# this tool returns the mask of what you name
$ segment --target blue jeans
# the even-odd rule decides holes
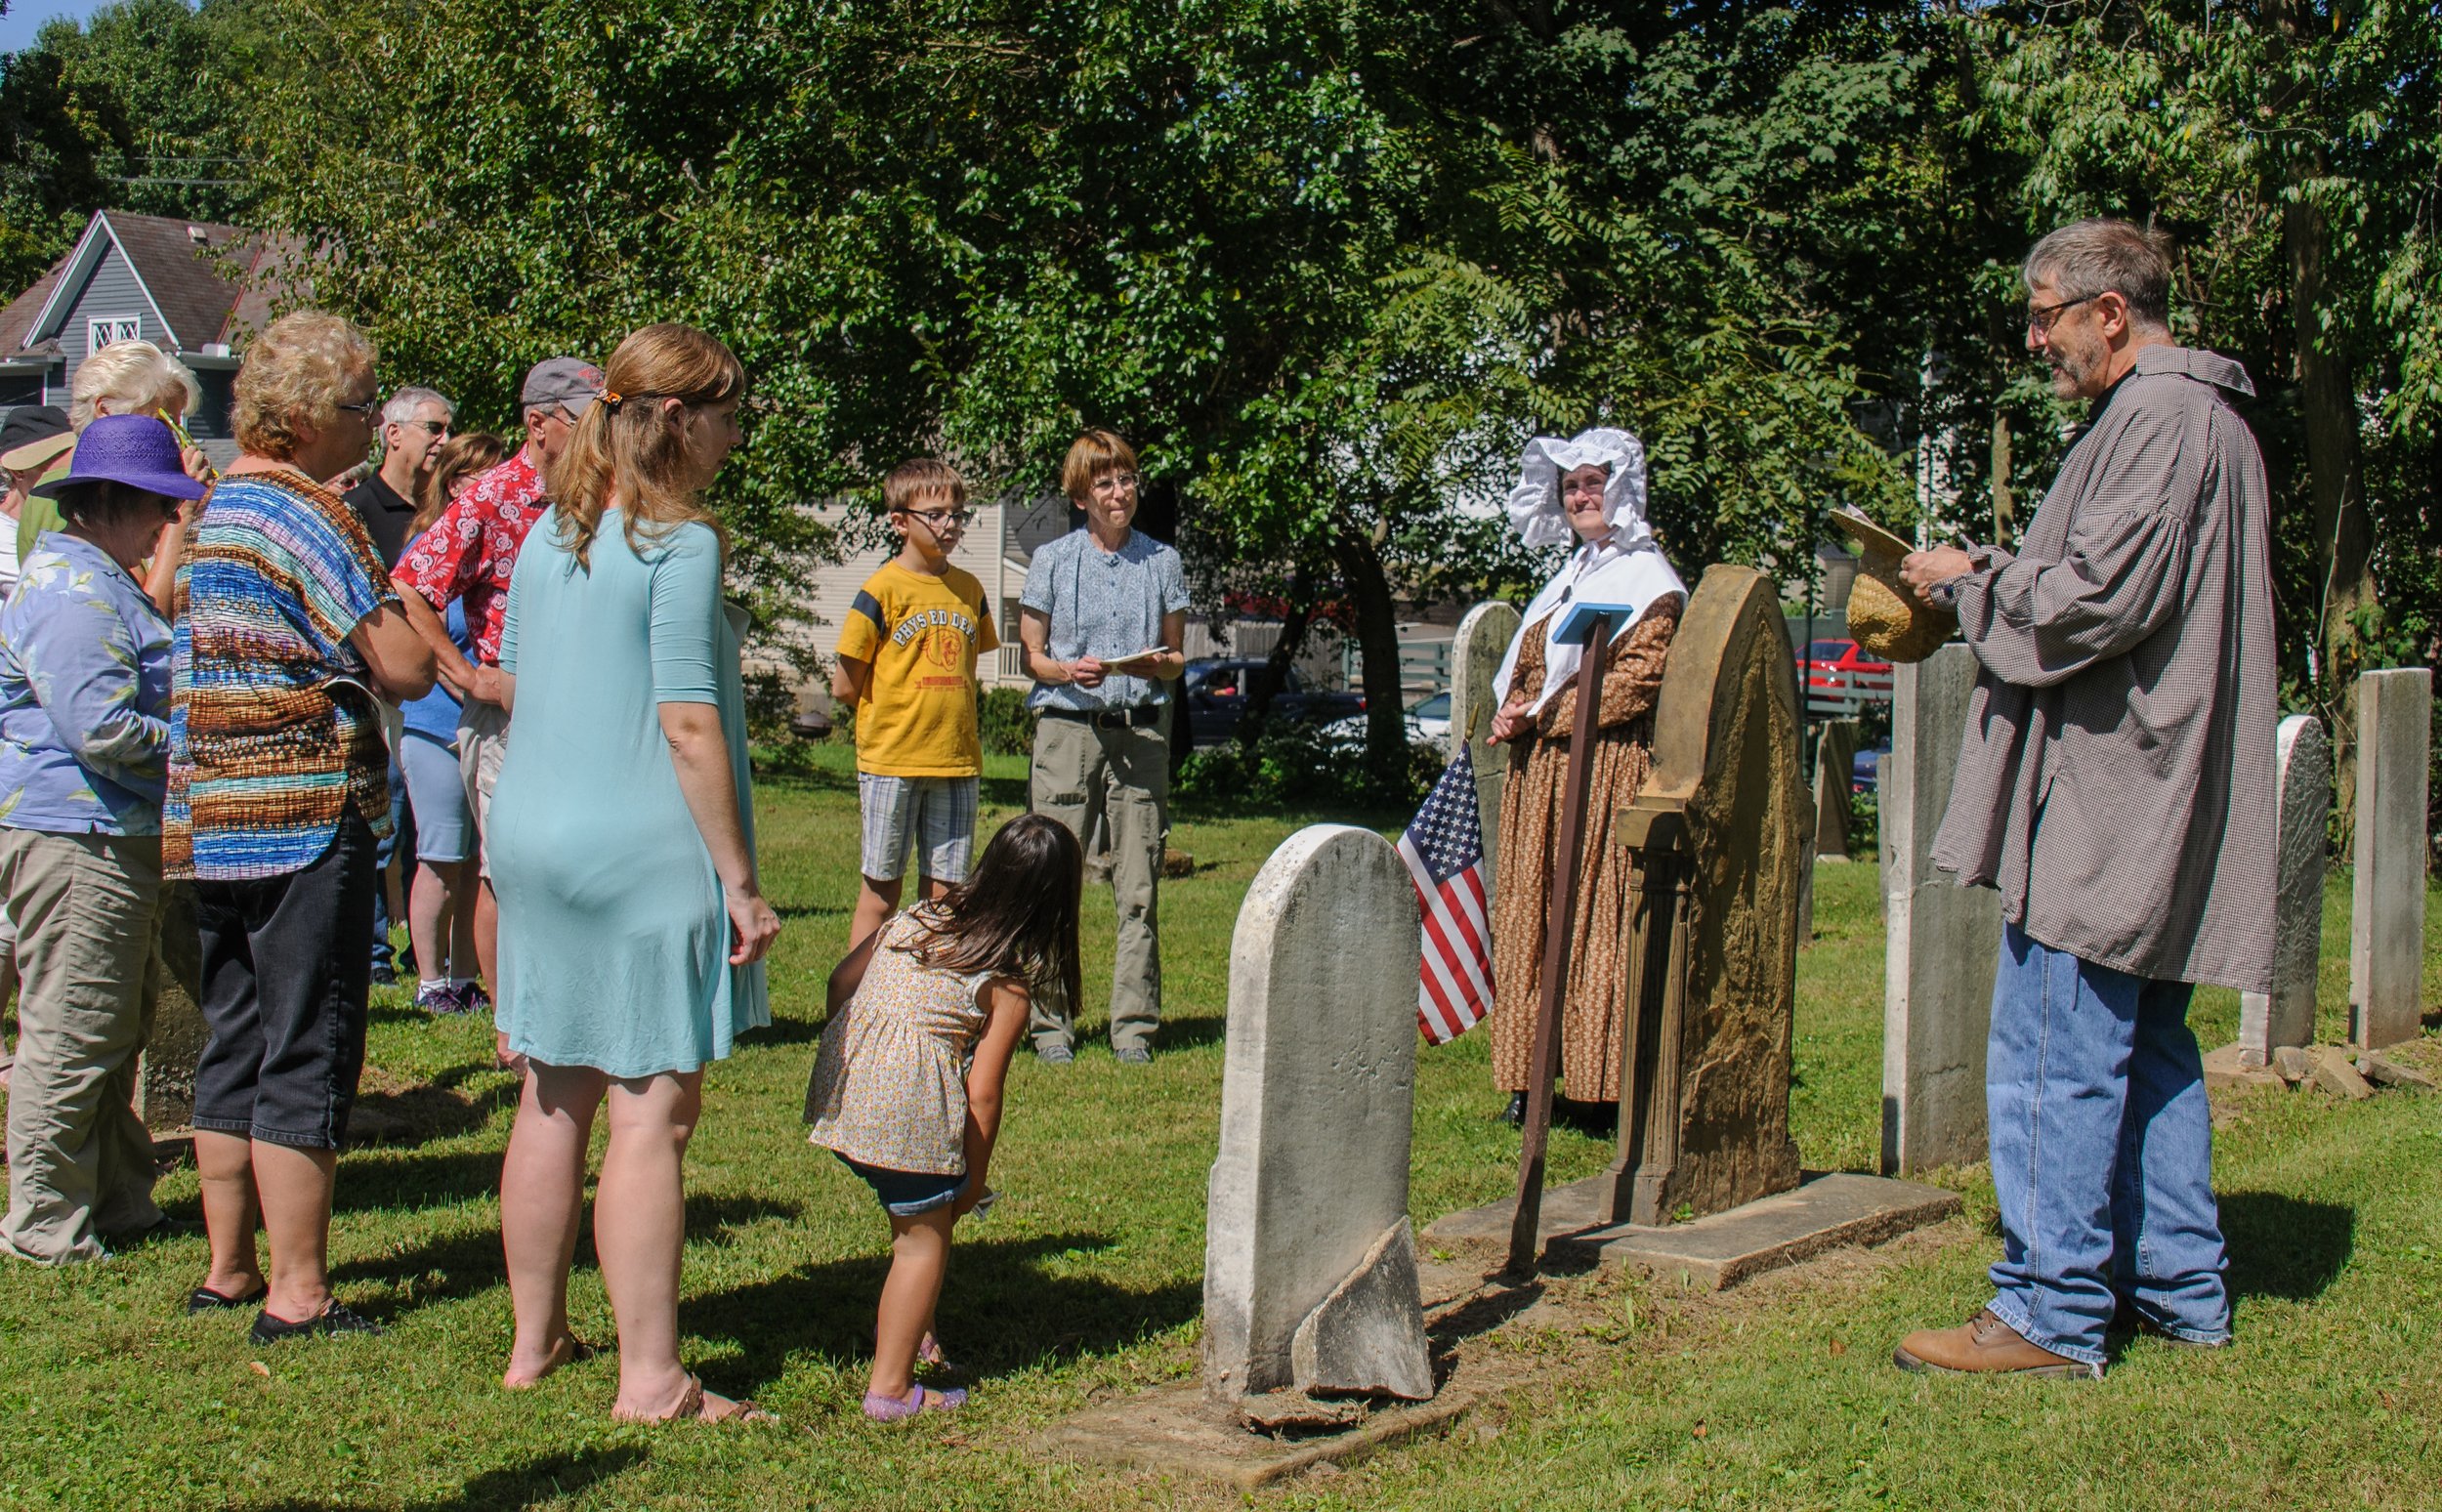
[[[388,776],[391,804],[391,832],[376,842],[374,906],[371,943],[371,960],[373,970],[395,969],[394,949],[390,938],[393,923],[388,906],[387,873],[402,843],[407,846],[406,854],[412,859],[413,849],[405,781],[399,761],[393,755]],[[412,860],[408,868],[411,880]]]
[[[1995,989],[1987,1072],[1991,1157],[2005,1252],[1989,1274],[1997,1292],[1991,1311],[2033,1343],[2100,1369],[2107,1327],[2124,1296],[2145,1320],[2179,1337],[2209,1345],[2231,1335],[2223,1241],[2211,1188],[2209,1106],[2197,1042],[2185,1023],[2191,985],[2139,978],[2047,947],[2010,924],[2005,926]]]

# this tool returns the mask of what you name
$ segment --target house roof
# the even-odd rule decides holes
[[[106,210],[97,211],[73,249],[27,291],[0,313],[0,357],[56,341],[73,298],[106,250],[117,248],[171,336],[170,351],[193,354],[264,322],[273,300],[285,286],[278,273],[287,261],[285,241],[233,227]]]
[[[65,260],[48,270],[26,290],[0,310],[0,360],[7,360],[26,355],[27,336],[50,296]],[[56,350],[56,343],[33,344],[40,350]]]

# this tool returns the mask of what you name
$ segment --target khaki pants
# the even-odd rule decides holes
[[[490,878],[487,849],[484,845],[490,802],[505,757],[510,719],[507,709],[470,698],[463,703],[458,731],[458,757],[476,832],[481,875],[487,884]]]
[[[1109,1035],[1114,1050],[1148,1045],[1160,1018],[1158,893],[1166,826],[1169,748],[1161,726],[1103,727],[1048,715],[1039,722],[1034,740],[1031,777],[1032,812],[1054,818],[1084,843],[1093,835],[1098,817],[1108,825],[1114,894],[1117,916]],[[1053,987],[1034,993],[1029,1029],[1036,1049],[1073,1044],[1074,1008]]]
[[[0,828],[0,876],[20,934],[21,1031],[8,1104],[9,1204],[0,1239],[20,1256],[52,1265],[102,1257],[102,1235],[145,1230],[162,1217],[150,1195],[155,1179],[153,1147],[133,1104],[139,1055],[150,1030],[159,993],[161,965],[156,944],[163,892],[159,836],[57,834]]]

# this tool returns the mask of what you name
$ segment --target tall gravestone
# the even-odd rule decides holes
[[[1773,582],[1751,569],[1716,564],[1696,585],[1673,641],[1655,709],[1652,775],[1636,799],[1615,821],[1615,840],[1631,851],[1629,993],[1634,1015],[1622,1037],[1619,1150],[1602,1183],[1597,1215],[1603,1222],[1653,1225],[1720,1212],[1795,1186],[1800,1173],[1789,1127],[1799,888],[1812,852],[1812,810],[1800,757],[1800,717],[1792,653]]]
[[[1283,1388],[1421,1399],[1433,1393],[1408,1203],[1421,923],[1413,883],[1392,845],[1368,829],[1317,824],[1293,835],[1274,853],[1248,890],[1234,932],[1219,1149],[1209,1179],[1202,1379],[1208,1396],[1225,1403]]]
[[[1484,881],[1488,896],[1495,885],[1500,801],[1508,765],[1506,749],[1489,742],[1490,727],[1498,704],[1492,686],[1507,649],[1521,622],[1520,610],[1505,603],[1488,602],[1471,608],[1455,630],[1452,654],[1452,755],[1464,743],[1469,752],[1477,783],[1479,813],[1485,857]]]
[[[1904,1175],[1987,1156],[1986,1046],[2001,928],[2000,897],[1991,888],[1963,888],[1932,866],[1931,849],[1952,790],[1978,664],[1967,646],[1953,643],[1919,663],[1895,667],[1892,750],[1878,765],[1879,821],[1886,930],[1881,1170]]]
[[[1847,859],[1852,813],[1851,794],[1858,735],[1857,721],[1834,720],[1826,722],[1819,732],[1814,781],[1815,815],[1815,856]]]
[[[2301,714],[2283,720],[2277,735],[2278,815],[2277,825],[2278,866],[2273,982],[2269,994],[2242,993],[2238,1063],[2253,1070],[2266,1067],[2275,1048],[2311,1045],[2314,1041],[2332,782],[2331,749],[2320,722]]]
[[[2352,1040],[2362,1048],[2379,1048],[2421,1033],[2431,711],[2431,670],[2424,667],[2364,673],[2359,680],[2357,769],[2351,952]]]

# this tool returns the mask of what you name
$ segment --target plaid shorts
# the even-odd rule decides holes
[[[904,874],[911,841],[918,849],[918,874],[949,884],[965,881],[970,866],[977,817],[979,782],[977,777],[907,777],[859,773],[862,817],[861,873],[877,881],[896,880]]]

